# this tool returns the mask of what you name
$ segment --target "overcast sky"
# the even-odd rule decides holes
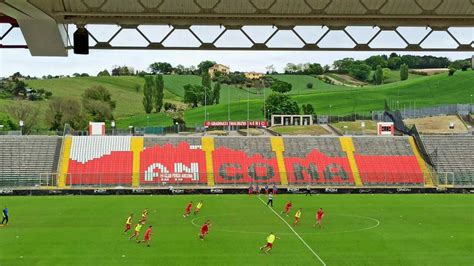
[[[295,64],[300,63],[314,62],[331,65],[333,61],[346,57],[351,57],[357,59],[364,59],[372,55],[383,53],[371,52],[313,52],[239,51],[143,51],[91,50],[89,55],[74,55],[71,50],[68,57],[32,57],[27,49],[0,49],[0,76],[8,76],[18,71],[24,75],[38,76],[49,75],[71,75],[76,72],[94,75],[104,69],[110,70],[115,65],[127,65],[139,70],[146,70],[150,63],[160,61],[166,61],[175,66],[181,64],[185,66],[195,65],[204,60],[212,60],[229,66],[234,71],[255,71],[264,72],[267,65],[274,65],[277,71],[282,71],[285,65],[290,62]],[[453,60],[470,58],[472,53],[439,52],[435,53],[412,53],[407,54],[444,56]],[[450,47],[454,42],[442,34],[434,34],[428,41],[434,45],[444,45]],[[4,44],[12,44],[25,43],[18,28],[15,32],[0,42]],[[474,39],[474,30],[471,28],[466,31],[460,31],[455,33],[463,43],[471,43]],[[312,38],[325,30],[318,28],[298,29],[303,39]],[[122,41],[137,40],[135,33],[123,31],[115,40],[117,45]],[[247,29],[249,35],[258,37],[271,33],[271,29],[257,28]],[[324,45],[330,46],[338,45],[344,42],[342,35],[333,34]],[[406,31],[406,38],[411,42],[424,37],[423,32],[411,30]],[[189,36],[183,33],[167,43],[171,46],[186,43]],[[394,36],[387,35],[383,41],[379,41],[378,46],[387,47],[394,47],[393,43],[397,41]],[[90,28],[97,38],[107,38],[107,34],[113,34],[114,27],[108,32],[102,28],[99,30]],[[276,36],[275,40],[284,45],[291,40],[290,36],[282,34]],[[214,29],[200,29],[206,34],[210,35],[215,34]],[[238,43],[233,35],[229,35],[228,42]],[[359,34],[363,36],[367,35],[370,39],[369,34]],[[0,36],[3,34],[0,26]],[[168,29],[159,29],[164,32]],[[140,30],[153,30],[144,28]],[[354,33],[358,30],[353,28]]]

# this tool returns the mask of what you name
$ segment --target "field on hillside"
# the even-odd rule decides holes
[[[452,103],[468,103],[470,94],[474,93],[474,71],[459,72],[452,77],[443,74],[432,76],[418,76],[403,82],[395,82],[379,86],[367,86],[363,88],[357,88],[327,84],[312,76],[298,75],[273,75],[273,77],[289,82],[293,85],[293,89],[290,93],[300,105],[311,103],[315,108],[317,114],[345,115],[354,113],[367,114],[371,111],[384,109],[384,100],[399,101],[400,105],[414,104],[418,107]],[[121,76],[119,77],[85,77],[42,80],[27,80],[28,85],[34,88],[43,88],[53,92],[53,97],[81,97],[85,89],[92,86],[101,85],[109,89],[113,98],[117,103],[117,107],[114,113],[119,127],[126,128],[130,125],[139,126],[149,126],[164,125],[171,125],[172,121],[162,114],[154,114],[148,115],[144,113],[142,103],[142,91],[136,91],[136,86],[144,84],[143,78],[134,76]],[[264,96],[262,91],[251,88],[251,93],[247,93],[247,88],[240,89],[234,86],[223,85],[221,90],[220,105],[208,106],[209,120],[227,120],[229,107],[232,120],[247,120],[247,97],[250,97],[250,119],[263,119],[263,104]],[[165,80],[165,101],[177,103],[182,101],[184,93],[183,85],[190,83],[200,84],[201,80],[199,76],[181,75],[166,75]],[[188,126],[201,125],[204,120],[204,108],[201,107],[185,111],[185,119]],[[12,100],[0,99],[0,119],[6,107]],[[48,101],[35,102],[41,106],[43,111],[41,121],[46,111]],[[306,83],[313,83],[313,89],[306,89]],[[264,95],[269,96],[271,90],[266,87]],[[39,127],[46,128],[43,122]]]
[[[10,225],[0,228],[0,260],[2,265],[155,265],[257,265],[323,265],[323,261],[326,265],[471,265],[474,260],[473,244],[474,240],[474,197],[470,195],[447,195],[314,195],[310,197],[302,195],[275,195],[275,213],[264,205],[265,196],[229,195],[132,196],[4,197],[0,199],[1,206],[8,206],[10,213]],[[151,248],[127,239],[130,234],[123,234],[123,227],[128,214],[135,213],[134,223],[145,207],[151,210],[145,227],[153,225]],[[200,214],[184,219],[182,215],[186,202],[203,200],[204,206]],[[272,231],[278,236],[270,255],[261,254],[259,247],[265,244],[266,235]],[[199,227],[209,218],[212,223],[208,237],[203,241],[198,239]],[[324,208],[323,228],[317,229],[313,227],[315,213],[318,207]],[[290,217],[277,215],[289,199],[294,203]],[[289,226],[293,221],[294,212],[298,207],[302,207],[302,222],[295,227]]]
[[[316,91],[311,94],[304,94],[294,95],[294,99],[300,104],[312,104],[315,108],[316,114],[344,115],[356,113],[360,114],[369,115],[371,111],[384,110],[384,100],[399,101],[400,106],[416,105],[417,108],[444,104],[465,103],[469,103],[470,100],[469,95],[474,93],[474,71],[467,71],[465,72],[459,72],[453,77],[449,77],[445,74],[418,78],[402,82],[396,82],[379,86],[369,86],[362,88],[351,88],[345,87],[332,91]],[[210,106],[206,109],[213,114],[215,120],[227,120],[227,104],[221,104],[214,106]],[[263,100],[255,99],[250,102],[251,110],[251,119],[263,119]],[[203,119],[197,120],[194,118],[204,116],[204,109],[201,107],[190,110],[187,110],[185,114],[186,121],[191,124],[200,123]],[[238,108],[246,107],[246,101],[231,102],[231,110],[238,109],[238,112],[232,113],[234,119],[245,120],[247,116],[246,109],[242,110]]]

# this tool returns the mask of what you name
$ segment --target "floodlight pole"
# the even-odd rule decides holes
[[[204,86],[205,92],[205,97],[204,102],[205,100],[204,107],[205,109],[204,116],[205,120],[204,118],[204,132],[206,132],[206,127],[205,123],[207,120],[207,86]]]
[[[228,130],[230,133],[231,128],[230,123],[230,90],[227,91],[228,108]]]
[[[247,87],[247,138],[249,135],[249,101],[250,95],[249,90]]]

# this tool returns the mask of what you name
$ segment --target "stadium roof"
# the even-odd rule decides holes
[[[281,30],[290,30],[297,25],[320,25],[332,30],[342,30],[348,26],[376,26],[383,30],[393,30],[400,26],[430,27],[433,31],[445,31],[450,27],[474,27],[474,5],[472,0],[0,0],[0,11],[18,21],[32,54],[53,55],[65,55],[67,46],[67,28],[57,30],[57,24],[74,24],[79,25],[102,24],[115,24],[127,28],[147,24],[171,25],[176,28],[185,29],[193,25],[220,25],[228,29],[239,29],[245,25],[272,25]],[[51,39],[52,44],[48,49],[37,44],[46,38]],[[472,43],[461,45],[460,50],[473,50]],[[214,49],[212,45],[200,45],[197,49]],[[367,50],[365,46],[355,45],[354,50]],[[407,45],[406,50],[416,50],[420,47]],[[165,48],[161,45],[152,45],[147,48]],[[113,48],[106,45],[100,45],[94,48]],[[253,49],[265,49],[265,46],[257,46]]]

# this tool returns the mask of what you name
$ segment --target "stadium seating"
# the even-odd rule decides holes
[[[355,157],[361,179],[364,185],[368,186],[373,185],[423,185],[424,181],[423,173],[410,145],[408,137],[358,137],[353,139],[355,150]]]
[[[339,138],[324,137],[318,138],[288,137],[284,139],[285,152],[283,152],[289,184],[308,184],[310,183],[320,185],[354,185],[354,181],[350,166],[346,155],[342,150]]]
[[[50,186],[55,185],[55,176],[51,173],[56,173],[60,154],[61,144],[61,139],[57,137],[11,136],[2,136],[0,139],[0,186],[38,186],[42,185]]]
[[[147,186],[184,184],[207,184],[206,175],[206,169],[205,156],[204,152],[201,148],[201,138],[183,138],[177,137],[173,138],[161,137],[148,137],[144,139],[144,149],[140,155],[140,186]]]
[[[77,136],[66,138],[61,163],[60,186],[112,187],[188,185],[228,186],[256,184],[340,186],[424,185],[424,178],[419,159],[414,153],[412,143],[408,137],[271,137],[142,137],[120,136]],[[2,177],[18,175],[25,177],[36,177],[42,173],[56,173],[61,144],[61,138],[8,137],[0,139],[0,148],[3,152],[0,158]],[[21,159],[20,154],[26,154],[27,160]],[[472,160],[472,155],[464,155]]]
[[[474,183],[474,136],[438,136],[422,135],[422,140],[429,156],[435,167],[439,178],[439,184],[455,185],[462,186],[472,186]]]
[[[76,137],[72,137],[72,143],[66,181],[66,185],[71,186],[107,186],[112,185],[116,186],[120,185],[127,186],[131,185],[133,157],[130,145],[131,137],[115,136],[106,137],[98,136],[80,136]]]
[[[214,140],[215,149],[212,154],[215,177],[215,184],[248,184],[255,183],[280,184],[280,174],[276,157],[271,147],[270,138],[232,137],[216,137]]]

